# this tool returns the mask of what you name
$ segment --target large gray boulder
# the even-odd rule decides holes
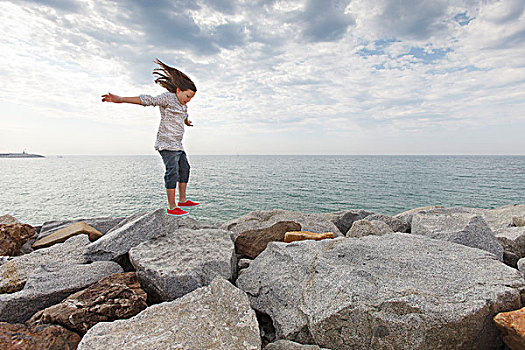
[[[35,271],[29,275],[23,290],[10,294],[0,294],[0,321],[14,323],[22,323],[29,319],[35,313],[48,307],[58,303],[71,294],[89,286],[90,285],[109,275],[122,272],[122,268],[117,263],[111,262],[97,262],[92,264],[75,264],[67,265],[55,264],[43,265]]]
[[[401,232],[405,233],[410,232],[411,227],[409,223],[404,219],[400,218],[396,218],[382,214],[373,214],[366,217],[366,220],[371,221],[380,221],[388,225],[393,232]]]
[[[469,209],[459,208],[451,208],[449,209],[438,209],[420,212],[413,215],[411,227],[411,233],[441,240],[445,240],[475,248],[482,249],[492,253],[502,262],[504,250],[492,231],[485,221],[481,216],[473,214]]]
[[[198,289],[177,300],[154,305],[128,320],[119,320],[111,323],[103,322],[96,325],[87,332],[79,345],[78,350],[135,349],[161,350],[169,349],[183,349],[260,350],[261,342],[258,325],[255,313],[251,308],[245,293],[236,288],[226,280],[217,278],[209,286]]]
[[[394,215],[393,218],[396,218],[404,221],[411,225],[413,215],[419,212],[436,209],[441,209],[445,207],[441,206],[423,206],[425,207],[420,207],[408,210],[398,214]]]
[[[135,267],[140,282],[142,286],[155,301],[169,301],[180,297],[198,288],[208,285],[216,277],[233,280],[236,270],[236,257],[234,244],[228,231],[217,229],[203,229],[199,230],[179,229],[172,233],[149,240],[131,249],[129,253],[131,263]]]
[[[84,257],[86,262],[116,260],[120,257],[128,253],[130,249],[150,239],[173,231],[183,227],[195,229],[206,227],[193,219],[188,217],[179,218],[171,216],[168,216],[165,209],[159,209],[155,211],[138,214],[132,216],[122,221],[116,226],[110,230],[101,238],[87,246],[84,252]]]
[[[382,235],[395,232],[387,224],[382,221],[375,220],[369,221],[368,219],[359,220],[354,222],[351,228],[347,233],[346,236],[355,238],[359,237],[363,237],[369,235]]]
[[[103,234],[107,233],[111,229],[120,223],[126,217],[102,217],[98,218],[78,219],[73,220],[59,221],[49,221],[44,223],[41,228],[38,237],[39,240],[59,230],[67,227],[74,223],[80,222],[84,222],[95,229]]]
[[[301,229],[305,231],[320,233],[325,232],[333,232],[335,237],[343,235],[335,224],[330,220],[334,219],[324,214],[307,214],[279,209],[273,209],[271,210],[261,210],[253,211],[241,217],[228,221],[220,226],[221,229],[232,231],[236,235],[245,231],[266,228],[271,226],[281,221],[292,221],[301,225]]]
[[[519,272],[503,264],[488,252],[445,241],[434,240],[423,236],[395,233],[382,236],[368,236],[361,238],[339,238],[323,241],[304,241],[287,244],[273,242],[243,272],[237,280],[238,287],[247,292],[253,309],[272,318],[277,339],[285,339],[335,349],[490,349],[503,345],[491,318],[500,311],[521,308],[521,292],[525,290],[525,281]]]
[[[62,263],[67,264],[81,263],[84,261],[82,254],[85,248],[89,243],[89,238],[85,235],[81,235],[72,237],[65,242],[51,247],[38,250],[22,256],[15,257],[0,266],[0,293],[12,293],[21,290],[26,282],[27,276],[42,264]]]

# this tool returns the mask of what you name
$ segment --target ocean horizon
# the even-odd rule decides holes
[[[351,209],[363,209],[392,216],[406,210],[427,205],[460,206],[488,208],[525,203],[525,155],[308,155],[304,154],[260,155],[243,154],[229,155],[190,155],[188,157],[192,167],[187,197],[203,204],[190,210],[190,215],[197,220],[212,223],[221,223],[246,214],[252,210],[283,209],[308,213],[320,213]],[[154,155],[46,155],[46,158],[0,159],[2,195],[0,199],[0,215],[9,214],[24,222],[37,226],[49,221],[111,216],[122,217],[166,207],[166,201],[163,180],[164,169],[160,156]]]

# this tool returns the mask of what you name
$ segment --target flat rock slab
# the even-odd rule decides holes
[[[128,253],[130,249],[152,238],[172,232],[180,228],[189,228],[194,229],[203,228],[204,226],[193,219],[188,217],[179,218],[171,216],[168,216],[165,209],[159,209],[152,212],[138,214],[130,217],[122,221],[115,227],[109,231],[101,238],[87,246],[84,252],[84,257],[86,262],[115,260],[121,256]]]
[[[49,221],[44,223],[41,228],[37,239],[41,239],[59,230],[67,227],[75,223],[80,222],[84,222],[95,229],[103,234],[107,233],[111,229],[120,223],[126,217],[102,217],[98,218],[92,218],[80,219],[61,221]]]
[[[79,345],[78,350],[101,350],[112,349],[147,350],[184,349],[259,350],[261,346],[258,324],[255,313],[250,307],[246,294],[233,286],[229,281],[218,278],[208,286],[196,290],[175,301],[153,305],[129,320],[120,320],[110,323],[103,322],[96,325],[88,331]]]
[[[501,347],[502,343],[492,319],[496,313],[521,307],[520,293],[525,290],[525,281],[519,272],[503,264],[488,252],[445,241],[440,241],[417,235],[395,233],[382,236],[368,236],[360,238],[337,238],[332,240],[295,242],[289,244],[272,242],[237,279],[237,285],[248,294],[252,307],[273,320],[277,339],[286,339],[306,344],[313,344],[332,349],[405,349],[409,343],[412,349],[489,349]]]
[[[117,263],[111,262],[97,262],[92,264],[78,264],[62,266],[58,264],[48,265],[44,265],[28,276],[27,282],[23,290],[10,294],[0,294],[0,321],[5,322],[18,323],[22,323],[26,321],[37,312],[48,307],[58,303],[71,294],[87,287],[105,277],[115,273],[123,272],[121,267]]]
[[[51,246],[58,243],[62,243],[73,236],[77,235],[84,234],[88,235],[90,241],[94,241],[103,236],[103,234],[99,231],[89,225],[85,222],[81,221],[82,222],[77,222],[56,231],[44,237],[39,239],[32,244],[33,249],[37,249]]]
[[[274,241],[284,241],[285,234],[289,231],[294,231],[301,230],[301,225],[292,221],[280,221],[269,227],[245,231],[238,234],[235,240],[235,248],[236,252],[239,256],[246,257],[253,259],[264,250],[269,242]]]
[[[335,218],[326,214],[307,214],[278,209],[264,210],[253,211],[245,215],[222,224],[220,228],[231,231],[236,235],[249,230],[255,230],[269,227],[281,221],[292,221],[300,224],[302,230],[313,232],[334,232],[334,236],[342,236],[341,232],[335,224],[330,220],[335,220]]]
[[[345,236],[355,238],[362,237],[370,235],[377,235],[377,236],[386,234],[393,233],[392,228],[382,221],[374,220],[370,221],[367,219],[363,219],[354,222],[351,228]]]
[[[51,247],[38,250],[22,256],[16,257],[0,266],[0,293],[12,293],[21,290],[26,282],[27,276],[43,264],[61,263],[66,264],[82,263],[84,261],[82,254],[89,241],[87,235],[73,236],[65,242]]]
[[[0,349],[7,350],[76,350],[81,337],[77,334],[57,325],[51,325],[27,326],[23,324],[13,324],[0,322]]]
[[[503,258],[504,249],[482,216],[474,214],[469,208],[452,208],[450,209],[438,209],[415,213],[412,219],[411,233],[437,239],[449,241],[471,247],[485,250],[492,253],[502,262]]]
[[[35,314],[26,324],[32,325],[45,324],[58,324],[63,326],[80,334],[85,334],[91,327],[100,322],[110,322],[119,319],[126,319],[136,315],[147,307],[146,301],[147,297],[146,293],[141,289],[137,276],[133,271],[126,273],[116,273],[102,279],[87,288],[73,294],[68,297],[60,303],[45,309]]]
[[[236,260],[234,244],[228,231],[217,229],[203,229],[199,230],[179,229],[170,234],[152,239],[133,248],[129,252],[130,260],[136,271],[143,288],[150,294],[155,301],[168,301],[182,296],[200,287],[208,285],[215,277],[219,276],[225,279],[232,279],[236,271]]]

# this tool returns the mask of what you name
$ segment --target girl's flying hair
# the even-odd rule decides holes
[[[158,64],[161,67],[154,69],[153,74],[160,76],[154,80],[157,83],[168,90],[169,92],[176,93],[176,89],[178,88],[182,91],[188,90],[192,90],[193,92],[197,92],[197,88],[191,79],[187,75],[175,68],[169,66],[165,64],[158,59],[157,58],[154,62]]]

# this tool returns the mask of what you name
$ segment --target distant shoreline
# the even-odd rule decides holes
[[[36,154],[20,153],[0,153],[0,158],[45,158],[45,156],[40,155]]]

